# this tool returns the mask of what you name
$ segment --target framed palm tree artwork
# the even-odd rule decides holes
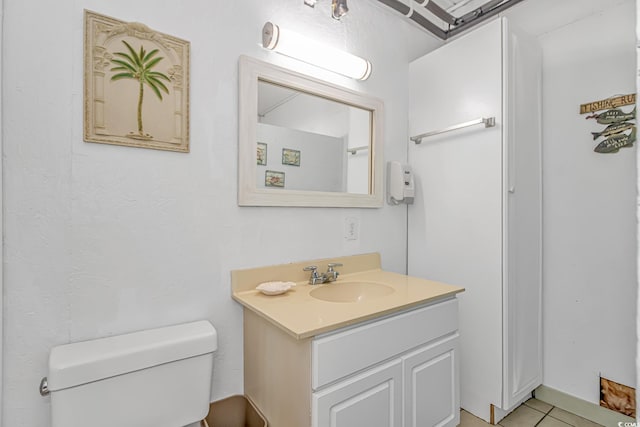
[[[189,42],[153,30],[141,23],[122,21],[85,10],[84,87],[84,141],[183,152],[189,152],[189,60],[190,46]]]

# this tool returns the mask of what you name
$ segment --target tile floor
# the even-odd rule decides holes
[[[497,424],[503,427],[597,427],[602,427],[601,425],[558,408],[534,398],[532,398],[520,406]],[[463,410],[462,410],[460,427],[492,427],[491,425]]]

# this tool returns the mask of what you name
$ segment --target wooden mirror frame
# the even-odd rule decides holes
[[[383,206],[383,104],[382,100],[353,91],[333,84],[242,55],[239,61],[239,96],[238,205],[243,206],[283,206],[306,207],[348,207],[377,208]],[[258,188],[256,184],[256,152],[257,148],[256,125],[259,80],[295,89],[306,93],[370,111],[372,115],[371,126],[371,140],[369,146],[369,194]]]

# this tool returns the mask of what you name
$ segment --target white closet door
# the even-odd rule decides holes
[[[461,375],[461,406],[488,421],[491,405],[508,410],[525,398],[541,381],[541,298],[540,63],[540,51],[536,40],[510,27],[503,17],[413,62],[410,67],[410,135],[444,128],[480,117],[496,116],[496,128],[473,127],[425,139],[421,145],[409,144],[409,161],[416,174],[416,203],[408,208],[408,274],[465,286],[466,292],[460,295]]]
[[[502,248],[503,244],[502,93],[502,28],[499,20],[483,26],[410,64],[410,80],[409,132],[411,136],[483,117],[496,116],[495,128],[472,127],[424,139],[420,145],[409,142],[409,162],[414,169],[416,180],[415,204],[408,207],[408,274],[463,286],[467,289],[459,295],[460,311],[460,362],[461,406],[488,421],[490,404],[500,405],[502,401]]]
[[[504,295],[505,308],[504,312],[505,350],[503,407],[506,411],[517,404],[542,382],[541,277],[541,106],[541,51],[537,39],[523,33],[504,20],[505,82],[505,98],[506,112],[505,141],[508,154],[506,205],[506,245],[504,265],[505,282]]]

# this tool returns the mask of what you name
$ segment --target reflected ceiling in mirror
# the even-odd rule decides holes
[[[380,100],[248,57],[240,57],[239,160],[239,206],[314,206],[337,207],[382,207],[382,186],[381,130],[383,105]]]

